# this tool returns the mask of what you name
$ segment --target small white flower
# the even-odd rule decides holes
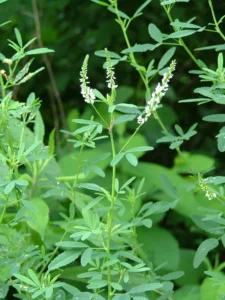
[[[87,73],[88,63],[89,56],[87,55],[84,60],[81,70],[80,74],[81,78],[80,77],[81,87],[81,93],[85,101],[86,102],[90,104],[94,104],[96,97],[93,91],[88,85],[89,84],[88,79]]]
[[[150,116],[152,112],[156,111],[159,105],[162,98],[166,93],[166,90],[167,92],[169,86],[168,84],[173,75],[172,73],[175,69],[176,63],[175,59],[174,61],[172,61],[169,67],[168,72],[163,75],[163,80],[162,78],[161,85],[159,82],[157,85],[154,92],[152,93],[151,98],[147,103],[146,107],[145,108],[145,115],[143,119],[145,120],[147,120],[142,123],[140,123],[140,121],[139,116],[137,120],[138,124],[142,124],[147,121],[148,117]]]
[[[112,65],[111,59],[109,53],[107,49],[105,49],[106,57],[106,78],[107,78],[106,80],[108,88],[113,89],[117,88],[118,86],[117,84],[116,86],[115,79],[116,79],[115,76],[114,67]]]

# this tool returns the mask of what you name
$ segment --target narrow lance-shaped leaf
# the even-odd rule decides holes
[[[209,252],[210,251],[217,247],[219,244],[218,240],[214,238],[210,238],[202,242],[198,248],[194,258],[194,260],[193,264],[194,268],[197,268],[203,261]]]
[[[65,251],[59,255],[49,264],[48,269],[48,270],[52,271],[53,270],[58,269],[69,264],[74,261],[79,257],[80,253],[80,251]]]

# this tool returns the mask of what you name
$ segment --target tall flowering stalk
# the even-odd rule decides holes
[[[158,107],[162,98],[166,93],[166,90],[167,92],[169,86],[168,84],[170,80],[173,76],[173,74],[172,74],[175,69],[176,63],[175,59],[174,61],[172,61],[169,67],[168,72],[164,74],[161,83],[158,83],[158,84],[154,92],[152,93],[151,98],[147,103],[145,110],[143,114],[138,116],[137,120],[138,124],[142,125],[143,124],[147,121],[151,114],[155,112]]]
[[[94,104],[96,97],[93,91],[94,90],[89,87],[88,75],[87,77],[88,62],[89,56],[90,55],[86,55],[86,56],[83,63],[80,74],[81,78],[80,77],[81,87],[81,93],[85,101],[86,102],[90,104]]]

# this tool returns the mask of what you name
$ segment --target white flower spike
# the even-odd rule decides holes
[[[172,61],[169,67],[168,72],[164,74],[161,83],[158,83],[154,92],[152,93],[151,98],[147,103],[145,110],[143,114],[138,116],[137,120],[138,124],[142,125],[143,124],[146,122],[152,113],[153,112],[157,109],[163,96],[165,95],[167,90],[168,90],[169,85],[168,84],[170,80],[173,76],[173,74],[172,74],[175,69],[176,63],[175,59],[174,61]]]
[[[81,93],[85,101],[86,102],[90,104],[94,104],[96,97],[93,91],[88,85],[89,84],[88,80],[87,71],[88,67],[88,63],[89,55],[86,55],[86,56],[83,63],[80,74],[81,78],[80,77],[81,87]]]

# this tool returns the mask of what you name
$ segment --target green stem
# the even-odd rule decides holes
[[[107,227],[108,232],[107,241],[107,253],[110,254],[111,242],[111,234],[113,219],[114,210],[115,198],[115,189],[116,171],[116,166],[113,166],[112,171],[112,178],[111,197],[111,204],[108,218]],[[108,300],[111,300],[112,295],[111,278],[111,266],[109,266],[107,267],[108,285]],[[110,136],[112,151],[112,157],[114,158],[116,154],[115,147],[114,139],[113,134],[114,133],[110,132]]]
[[[214,9],[213,7],[212,0],[208,0],[208,1],[211,11],[215,26],[217,33],[221,36],[223,40],[225,40],[225,36],[220,29],[217,19],[215,15]]]
[[[122,30],[125,41],[128,48],[132,47],[131,46],[127,33],[127,31],[128,25],[127,28],[124,24],[124,23],[119,14],[118,9],[117,1],[115,1],[115,8],[118,21],[119,24]],[[150,90],[148,84],[148,82],[145,77],[140,70],[137,70],[145,86],[147,93],[148,97],[150,97]],[[130,53],[129,56],[131,61],[134,66],[139,66],[133,53]],[[127,23],[130,24],[130,23],[131,22]]]
[[[201,69],[201,67],[198,61],[191,51],[183,40],[184,39],[180,38],[178,40],[180,45],[182,46],[191,58],[200,69]],[[167,10],[166,6],[163,6],[164,9],[170,22],[172,23],[173,21],[172,17],[169,10]],[[172,26],[175,32],[177,32],[178,31],[176,27],[174,26]]]
[[[140,124],[135,131],[124,145],[119,152],[120,153],[124,150],[122,149],[126,149],[125,148],[130,142],[136,134],[140,128],[141,126]]]
[[[5,204],[3,210],[1,214],[0,221],[0,225],[2,223],[6,210],[8,205],[8,201],[9,197],[7,196]]]

